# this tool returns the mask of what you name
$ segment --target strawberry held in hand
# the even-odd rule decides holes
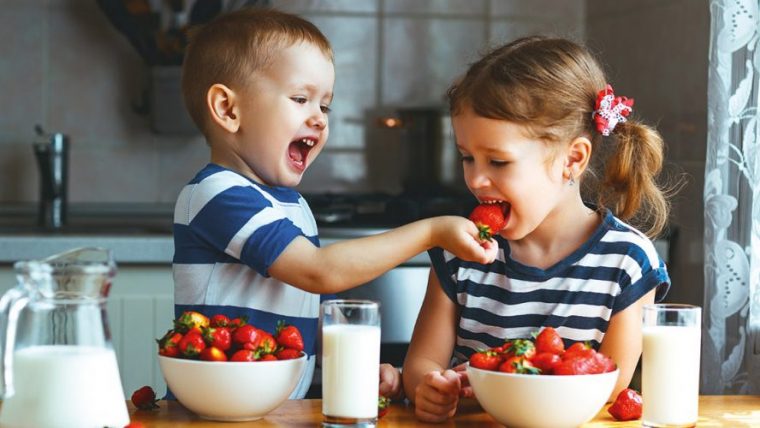
[[[504,207],[502,203],[495,202],[493,203],[482,203],[476,207],[469,216],[469,219],[475,223],[479,231],[479,238],[484,241],[489,240],[493,235],[497,234],[506,226],[505,211]]]
[[[131,399],[136,408],[143,410],[150,410],[158,408],[157,402],[156,395],[153,389],[149,386],[144,386],[133,392]]]
[[[635,420],[640,418],[642,414],[643,399],[634,389],[626,388],[619,393],[615,401],[608,409],[608,411],[616,420],[621,421]]]

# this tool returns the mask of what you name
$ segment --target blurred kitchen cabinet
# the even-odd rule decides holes
[[[171,265],[139,265],[119,264],[108,301],[108,319],[113,345],[117,356],[124,394],[128,399],[135,390],[144,385],[151,385],[160,398],[163,397],[166,387],[158,365],[156,339],[161,337],[171,326],[174,318],[173,307],[173,282]],[[12,266],[0,266],[0,292],[4,292],[17,284]]]

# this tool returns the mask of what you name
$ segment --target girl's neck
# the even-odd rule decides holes
[[[601,215],[585,205],[579,194],[570,201],[556,207],[533,232],[518,241],[509,241],[511,258],[525,265],[545,269],[554,265],[571,254],[590,238],[601,222]]]

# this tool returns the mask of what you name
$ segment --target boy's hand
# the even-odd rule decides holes
[[[441,372],[433,371],[428,373],[423,376],[422,380],[417,386],[415,392],[415,414],[418,420],[425,422],[442,422],[454,416],[456,412],[459,399],[461,385],[459,376],[454,370],[445,370]]]
[[[402,391],[403,393],[401,372],[390,364],[384,363],[380,365],[380,374],[379,394],[386,397],[396,400],[403,398]]]
[[[494,240],[481,240],[479,236],[480,232],[475,223],[463,217],[451,216],[436,217],[433,240],[439,246],[452,253],[459,258],[463,260],[486,264],[492,263],[496,258],[498,250],[498,246]]]

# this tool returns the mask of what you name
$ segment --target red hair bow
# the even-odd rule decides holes
[[[625,122],[627,117],[632,111],[634,99],[620,96],[616,97],[611,86],[607,84],[605,89],[598,92],[594,112],[591,114],[595,121],[597,131],[605,136],[609,136],[618,123]]]

